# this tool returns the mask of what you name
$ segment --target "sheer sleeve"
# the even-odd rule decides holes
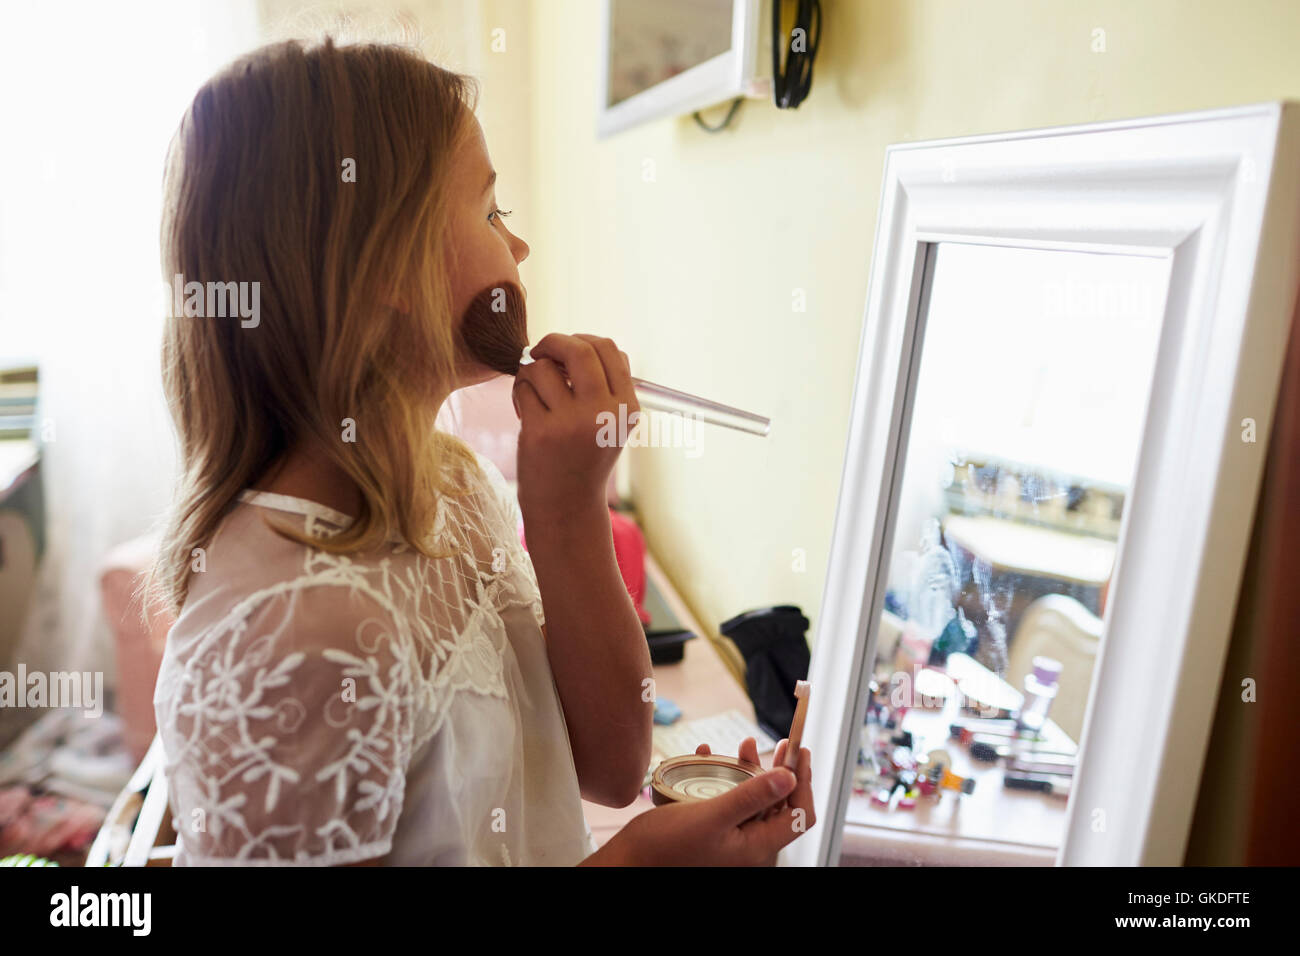
[[[501,547],[509,560],[520,568],[531,591],[531,604],[534,618],[540,628],[546,623],[534,567],[528,554],[520,543],[519,531],[522,526],[522,517],[517,497],[496,465],[484,455],[476,453],[477,458],[487,477],[488,484],[501,516],[501,522],[496,535],[497,539],[496,546]]]
[[[299,583],[257,601],[251,609],[235,608],[222,638],[190,659],[171,703],[173,731],[167,755],[175,825],[189,864],[330,865],[356,862],[388,854],[402,805],[413,736],[413,660],[409,642],[379,597],[343,586]]]

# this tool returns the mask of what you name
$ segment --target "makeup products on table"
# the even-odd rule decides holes
[[[1035,791],[1059,797],[1068,797],[1072,787],[1072,778],[1052,775],[1038,774],[1012,773],[1008,772],[1004,776],[1004,787],[1011,789],[1017,789]]]
[[[521,289],[513,283],[505,282],[481,291],[471,302],[462,318],[460,337],[467,352],[483,365],[505,374],[516,375],[521,364],[530,362],[525,299]],[[638,378],[632,378],[640,405],[645,408],[696,419],[758,436],[767,436],[770,431],[770,418]]]
[[[1026,733],[1017,729],[1012,721],[986,721],[971,720],[964,722],[951,723],[949,727],[951,736],[960,740],[964,744],[968,744],[974,737],[1000,737],[1007,741],[1020,740],[1032,743],[1046,739],[1040,736]]]
[[[1020,748],[999,738],[982,738],[977,736],[970,741],[969,749],[972,759],[988,762],[993,762],[1001,758],[1024,757],[1059,757],[1073,759],[1075,755],[1057,751],[1039,750],[1031,748]]]
[[[1030,751],[1022,756],[1013,756],[1006,759],[1005,768],[1008,772],[1020,772],[1036,774],[1048,774],[1073,777],[1076,765],[1074,756],[1067,757],[1057,756]]]
[[[655,700],[653,718],[653,724],[666,726],[671,725],[680,719],[682,711],[672,700],[660,697]]]
[[[959,794],[973,794],[977,781],[972,777],[961,776],[953,771],[951,755],[944,749],[936,749],[923,753],[913,753],[911,734],[900,734],[887,741],[877,741],[877,746],[885,745],[876,756],[877,774],[863,774],[859,786],[855,786],[855,792],[869,793],[872,804],[887,809],[914,809],[919,798],[923,796],[938,798],[940,790],[949,790]]]
[[[1058,680],[1063,667],[1060,661],[1044,656],[1035,656],[1032,662],[1034,669],[1024,677],[1025,696],[1023,704],[1017,715],[1017,727],[1036,733],[1041,730],[1047,719],[1047,714],[1058,690]]]
[[[958,776],[949,769],[945,769],[938,777],[936,784],[940,789],[950,789],[966,794],[973,793],[975,788],[975,778]]]

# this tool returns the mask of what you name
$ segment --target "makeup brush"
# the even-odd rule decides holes
[[[466,351],[482,364],[496,371],[511,375],[517,374],[528,345],[525,301],[521,291],[515,284],[506,282],[483,290],[471,301],[462,320],[460,335]],[[685,416],[689,415],[710,423],[761,436],[769,435],[771,419],[634,377],[633,382],[640,404],[646,408]]]

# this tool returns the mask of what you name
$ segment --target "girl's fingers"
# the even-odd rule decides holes
[[[782,739],[778,743],[774,753],[771,765],[772,769],[783,765],[784,759],[788,746],[788,739]],[[788,805],[788,798],[787,801],[768,810],[763,819],[765,819],[783,811]]]
[[[520,366],[516,376],[514,389],[517,394],[525,383],[531,387],[545,408],[552,411],[562,408],[567,401],[572,399],[572,394],[562,372],[553,360],[541,359],[529,364]]]
[[[516,411],[522,423],[526,426],[536,420],[546,413],[547,409],[545,405],[530,382],[518,379],[512,389],[512,395]]]
[[[800,748],[796,768],[796,787],[787,799],[793,811],[802,811],[801,827],[805,830],[810,829],[816,821],[811,779],[811,751],[807,748]],[[794,820],[792,816],[791,821],[793,826]]]
[[[711,755],[711,750],[708,744],[700,744],[697,748],[695,753],[698,755]]]
[[[543,337],[529,352],[534,359],[550,359],[562,366],[568,379],[572,384],[572,393],[582,399],[605,398],[610,392],[601,360],[591,344],[575,336],[552,333]]]
[[[788,743],[788,739],[782,739],[776,746],[771,766],[774,768],[782,765]]]
[[[594,348],[603,366],[607,384],[611,393],[616,396],[626,396],[635,401],[628,357],[616,345],[611,339],[579,333],[573,336],[587,342]]]
[[[741,826],[742,831],[755,848],[755,852],[761,857],[769,859],[801,834],[795,829],[793,812],[782,804],[778,804],[760,817]],[[792,798],[793,792],[784,799],[787,804]]]
[[[796,786],[783,803],[771,808],[756,822],[747,826],[762,827],[751,834],[765,850],[774,853],[811,828],[816,821],[811,782],[811,754],[809,748],[800,748],[796,762]],[[781,766],[789,741],[783,739],[778,745],[774,758],[773,767]]]
[[[749,838],[754,840],[762,853],[767,856],[773,855],[813,827],[816,819],[813,805],[811,785],[810,751],[806,748],[801,748],[798,755],[795,788],[787,797],[784,805],[760,819],[743,827]]]
[[[785,785],[789,786],[790,771],[765,772],[741,783],[727,792],[700,802],[700,813],[713,818],[713,824],[739,828],[746,839],[754,841],[750,845],[760,852],[775,838],[768,822],[761,819],[765,811],[774,804],[779,804],[784,797],[779,798],[774,795],[773,783],[785,778]]]
[[[741,743],[738,754],[739,759],[752,763],[758,764],[759,760],[756,741],[754,737],[747,737]]]

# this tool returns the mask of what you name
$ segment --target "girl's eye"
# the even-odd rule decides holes
[[[491,222],[494,217],[506,217],[512,214],[511,210],[494,209],[492,213],[490,213],[488,218]]]

